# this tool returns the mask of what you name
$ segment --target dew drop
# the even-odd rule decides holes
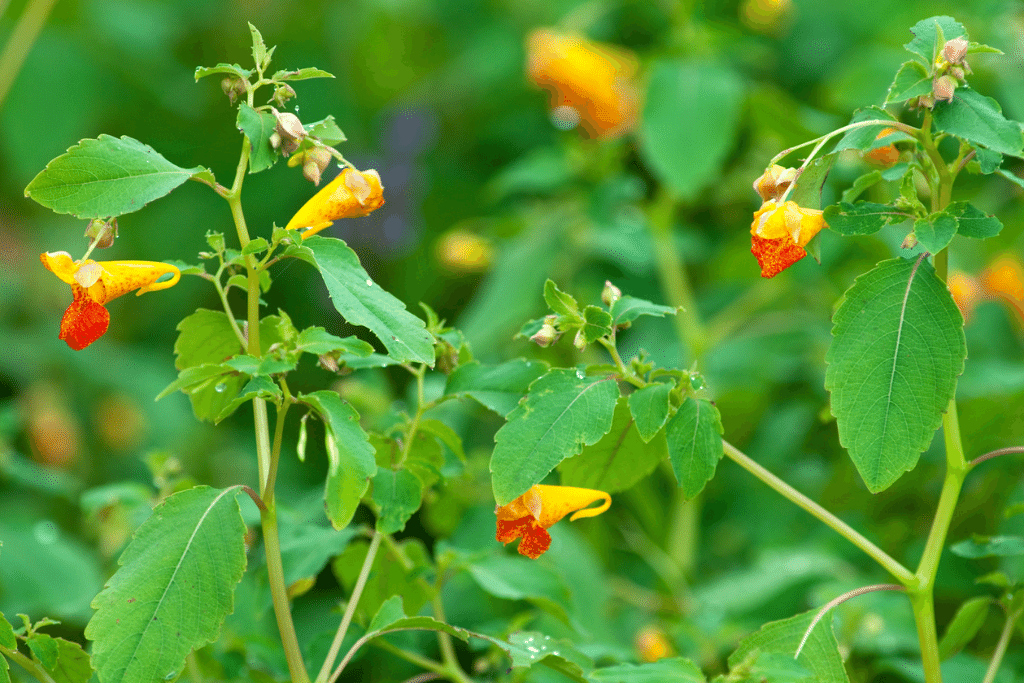
[[[222,382],[215,385],[214,390],[218,393],[223,393],[226,389],[226,383]]]
[[[373,284],[373,283],[372,279],[367,279],[366,282],[367,286],[372,286]]]
[[[581,380],[585,379],[585,373],[580,369],[576,369],[576,374],[577,378]]]

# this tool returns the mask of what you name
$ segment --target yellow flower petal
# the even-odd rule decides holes
[[[286,229],[305,229],[302,237],[308,237],[318,232],[340,218],[365,216],[384,204],[383,191],[379,174],[375,170],[359,171],[346,167],[334,180],[323,188],[301,207],[287,224]]]

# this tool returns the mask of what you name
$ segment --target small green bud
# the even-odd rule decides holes
[[[234,105],[240,97],[245,94],[247,84],[244,80],[237,76],[228,76],[221,80],[221,87],[223,92],[228,98],[230,103]]]
[[[578,350],[581,351],[585,350],[587,345],[586,338],[584,334],[582,328],[576,332],[573,342],[574,347]]]
[[[901,245],[901,248],[906,249],[912,249],[918,244],[918,240],[915,233],[911,232],[905,238]]]
[[[90,222],[84,235],[90,239],[90,244],[94,245],[95,248],[102,249],[108,248],[113,245],[114,241],[118,235],[118,228],[116,218],[112,218],[109,222],[102,219],[94,219]]]
[[[604,304],[610,308],[619,300],[622,298],[622,291],[608,280],[607,279],[601,294],[601,299]]]
[[[286,83],[284,83],[277,86],[271,99],[271,103],[272,103],[279,107],[283,107],[288,100],[296,96],[294,89]]]
[[[537,333],[530,337],[531,341],[536,342],[540,347],[545,347],[549,346],[558,340],[559,334],[552,324],[545,322]]]

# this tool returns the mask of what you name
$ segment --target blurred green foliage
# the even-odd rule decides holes
[[[201,482],[222,486],[256,480],[249,412],[242,410],[218,428],[196,421],[185,395],[152,400],[175,376],[172,353],[177,323],[198,308],[220,305],[205,283],[185,277],[172,294],[115,302],[110,331],[101,343],[75,354],[56,338],[68,291],[39,265],[40,251],[83,251],[85,222],[52,213],[23,197],[23,189],[47,162],[85,137],[128,135],[152,146],[178,166],[207,165],[224,183],[234,169],[240,144],[232,110],[214,81],[194,83],[194,67],[248,59],[247,20],[259,27],[282,65],[322,67],[338,79],[295,83],[304,121],[333,114],[349,139],[342,151],[356,166],[380,171],[388,203],[371,216],[339,222],[326,233],[346,239],[374,280],[411,307],[421,299],[462,330],[482,361],[534,356],[563,367],[602,359],[594,348],[578,355],[568,343],[542,351],[511,337],[525,320],[543,315],[542,286],[549,276],[582,301],[596,301],[606,278],[634,296],[664,303],[644,207],[656,190],[655,170],[644,166],[636,137],[593,142],[551,125],[545,99],[524,77],[524,37],[534,27],[558,24],[637,51],[644,77],[654,60],[684,58],[712,62],[727,75],[720,91],[743,99],[722,130],[702,129],[688,154],[707,149],[722,161],[705,170],[672,226],[671,237],[688,271],[703,320],[732,309],[699,368],[713,389],[727,438],[908,564],[920,555],[941,479],[941,441],[923,454],[920,468],[879,496],[869,495],[838,442],[822,382],[832,306],[856,276],[895,252],[905,232],[890,226],[868,241],[823,233],[820,266],[806,259],[775,280],[762,281],[749,250],[749,220],[757,201],[749,185],[776,151],[844,124],[854,108],[881,103],[914,22],[947,12],[969,27],[972,39],[1000,47],[1007,55],[972,59],[975,87],[1001,101],[1007,117],[1024,120],[1024,4],[1010,0],[963,2],[794,2],[786,17],[760,26],[749,18],[753,0],[694,3],[651,0],[356,0],[337,3],[138,0],[58,1],[0,109],[0,403],[0,612],[61,619],[57,634],[80,641],[90,605],[130,534],[148,514],[150,497]],[[672,582],[659,560],[670,526],[674,482],[661,469],[621,496],[598,524],[553,527],[553,550],[530,569],[532,585],[493,586],[489,572],[520,576],[515,570],[478,563],[443,589],[450,623],[485,632],[509,623],[572,639],[596,662],[636,661],[634,637],[646,625],[664,630],[673,651],[718,672],[739,641],[768,620],[787,618],[880,577],[878,569],[846,542],[729,463],[723,463],[705,491],[696,565],[690,583]],[[1024,439],[1024,320],[994,301],[979,305],[966,328],[969,361],[959,384],[960,420],[969,458]],[[463,478],[442,490],[410,521],[401,540],[421,553],[450,554],[453,562],[496,545],[486,462],[500,418],[466,403],[436,410],[461,433],[469,458]],[[916,681],[914,620],[901,596],[872,593],[836,609],[835,629],[854,681]],[[208,189],[190,182],[170,196],[120,220],[120,238],[105,258],[194,261],[208,230],[231,232],[231,215]],[[1024,516],[1002,517],[1009,503],[1024,501],[1020,459],[1000,458],[969,477],[948,539],[1024,532]],[[955,238],[952,267],[975,275],[1002,253],[1024,254],[1020,189],[1007,183],[964,179],[961,196],[1004,221],[1002,234],[985,242]],[[241,589],[218,651],[200,653],[232,676],[243,674],[237,642],[247,642],[253,660],[284,671],[260,583]],[[297,262],[278,272],[267,311],[286,306],[298,328],[320,324],[336,335],[362,333],[340,322],[315,271]],[[254,235],[284,224],[312,191],[297,169],[278,168],[247,178],[244,201]],[[938,623],[947,623],[984,573],[998,569],[1024,580],[1021,558],[969,560],[946,553],[936,587]],[[375,370],[342,379],[336,388],[363,414],[408,406],[410,388],[403,373]],[[643,349],[664,365],[686,367],[692,359],[670,319],[644,318],[620,340],[624,356]],[[353,582],[349,565],[336,560],[307,598],[296,601],[296,626],[313,659],[322,657],[330,638],[317,592]],[[300,467],[288,446],[278,483],[291,515],[309,520],[326,466],[320,449]],[[453,230],[489,241],[494,254],[486,271],[457,262],[443,246]],[[979,644],[949,662],[970,681],[1001,626],[993,616],[980,625]],[[360,653],[362,673],[379,681],[412,675],[406,664],[371,647]],[[862,161],[843,158],[824,187],[830,203],[865,169]],[[0,16],[0,45],[5,44],[26,3],[12,0]],[[1024,676],[1024,652],[1010,648],[1002,681]],[[312,364],[300,365],[293,391],[318,389]],[[382,600],[409,578],[395,572],[373,588]],[[339,557],[358,562],[366,547],[354,542]],[[531,669],[530,681],[556,680],[557,674]],[[521,598],[545,612],[529,622]]]

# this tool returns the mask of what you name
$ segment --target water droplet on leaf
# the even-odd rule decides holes
[[[226,389],[226,383],[222,382],[215,385],[214,390],[218,393],[223,393]]]

